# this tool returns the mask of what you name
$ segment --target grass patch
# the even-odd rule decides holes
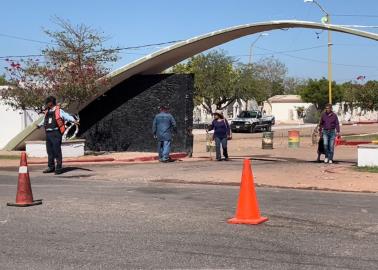
[[[378,134],[367,134],[365,135],[349,135],[343,136],[341,137],[347,141],[373,141],[378,140]]]
[[[18,156],[12,155],[0,155],[0,160],[15,160],[20,159],[20,156],[16,155]]]
[[[364,167],[356,167],[355,169],[360,172],[367,172],[374,173],[378,173],[378,166],[368,166]]]

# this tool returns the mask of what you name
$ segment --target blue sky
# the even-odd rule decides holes
[[[314,21],[318,22],[323,15],[315,5],[306,3],[301,0],[191,0],[187,1],[171,0],[151,0],[147,1],[115,0],[81,0],[49,1],[45,0],[27,1],[14,0],[12,1],[3,1],[1,5],[0,56],[34,54],[38,54],[45,45],[37,43],[9,38],[1,35],[12,35],[35,40],[48,41],[42,28],[53,29],[57,28],[52,22],[52,16],[58,16],[69,20],[73,23],[85,23],[106,33],[110,38],[107,45],[124,47],[184,39],[219,29],[241,24],[280,19],[293,19]],[[315,30],[303,29],[292,29],[287,31],[278,30],[269,32],[269,35],[259,40],[254,50],[254,61],[273,55],[285,63],[289,70],[289,75],[300,78],[319,78],[327,75],[327,36],[325,32],[316,37]],[[354,79],[361,74],[370,79],[378,80],[378,42],[338,33],[333,33],[333,43],[334,79],[340,82]],[[353,24],[378,26],[378,0],[318,0],[333,15],[374,15],[374,17],[333,16],[333,23],[347,25]],[[219,47],[244,62],[248,61],[249,46],[256,38],[256,34],[230,42]],[[159,48],[122,51],[121,59],[113,68],[124,65]],[[312,48],[317,48],[281,54],[276,54],[272,52]],[[364,29],[378,34],[378,28]],[[0,60],[1,69],[6,63]],[[297,57],[311,59],[304,60]]]

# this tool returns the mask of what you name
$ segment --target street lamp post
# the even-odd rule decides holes
[[[328,81],[329,99],[329,103],[332,104],[332,37],[331,33],[332,33],[329,29],[328,32]],[[305,3],[313,3],[318,6],[325,15],[326,16],[322,18],[322,23],[328,24],[332,23],[331,22],[330,14],[315,0],[304,0]]]
[[[270,34],[266,33],[261,33],[256,39],[250,46],[249,60],[249,64],[252,64],[252,56],[253,46],[256,44],[258,40],[264,36],[268,36]]]

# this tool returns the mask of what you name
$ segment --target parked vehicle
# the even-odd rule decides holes
[[[268,116],[264,115],[259,111],[242,111],[236,118],[231,121],[231,128],[233,132],[243,132],[241,131],[253,133],[254,132],[263,130],[267,131],[271,131],[272,126],[275,124],[275,120],[274,116]]]

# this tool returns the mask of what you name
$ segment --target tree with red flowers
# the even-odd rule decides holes
[[[45,96],[55,95],[63,107],[68,107],[72,108],[79,105],[96,96],[100,92],[98,91],[109,83],[105,76],[109,71],[109,63],[117,61],[117,49],[109,48],[104,48],[103,44],[106,39],[103,35],[90,27],[83,24],[73,26],[70,22],[56,17],[55,22],[61,28],[57,31],[46,30],[45,32],[51,40],[51,44],[41,51],[41,58],[35,58],[21,59],[19,62],[12,59],[7,59],[9,65],[6,69],[11,87],[3,92],[3,98],[7,104],[16,109],[30,109],[39,112],[43,110]]]

